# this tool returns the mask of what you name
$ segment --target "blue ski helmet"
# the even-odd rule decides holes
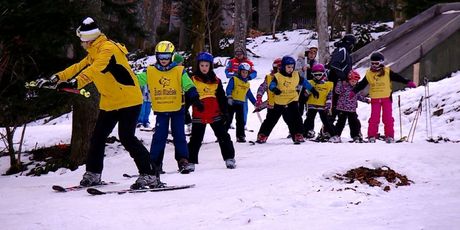
[[[200,52],[197,56],[197,62],[204,61],[211,63],[212,66],[213,62],[213,55],[207,52]]]
[[[244,63],[239,64],[238,69],[238,71],[245,70],[250,72],[251,68],[251,67],[248,63],[242,62]]]
[[[286,65],[294,65],[294,69],[296,63],[295,59],[289,56],[284,56],[281,61],[281,66],[280,70],[281,68],[284,72],[285,70]]]

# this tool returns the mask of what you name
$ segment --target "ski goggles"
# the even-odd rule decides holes
[[[172,56],[172,53],[159,53],[155,55],[157,56],[156,57],[160,60],[171,60]]]
[[[315,72],[311,74],[314,76],[312,77],[318,78],[323,76],[325,74],[322,72]]]
[[[383,65],[383,62],[381,61],[372,61],[370,62],[371,66],[378,66]]]

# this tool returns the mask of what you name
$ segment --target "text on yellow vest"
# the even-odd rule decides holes
[[[216,98],[216,92],[218,87],[218,83],[217,81],[214,83],[205,83],[196,79],[196,77],[193,77],[192,80],[196,88],[199,95],[200,100],[204,99],[205,98],[213,97]]]
[[[233,77],[234,81],[234,87],[232,92],[232,96],[233,100],[241,101],[245,101],[247,93],[250,87],[250,83],[249,82],[245,82],[237,77]]]
[[[276,73],[274,77],[276,78],[277,84],[277,88],[281,91],[281,95],[274,95],[274,100],[275,104],[282,105],[286,105],[294,101],[298,101],[299,95],[296,89],[298,85],[300,80],[299,75],[297,71],[294,71],[291,77],[287,77],[283,75],[280,73]]]
[[[319,94],[318,98],[316,98],[312,95],[308,97],[307,104],[312,105],[321,106],[325,106],[327,100],[327,96],[333,89],[333,82],[327,81],[322,84],[316,83],[315,81],[311,80],[309,80],[309,82],[315,89],[318,93]]]
[[[366,78],[369,84],[369,94],[370,98],[388,98],[391,94],[392,89],[392,85],[390,79],[390,70],[388,67],[384,67],[384,73],[382,76],[378,76],[379,72],[374,72],[370,70],[367,70],[366,74]]]
[[[177,66],[167,71],[161,71],[153,66],[149,66],[147,69],[147,78],[148,86],[150,90],[151,99],[152,103],[152,110],[156,112],[171,112],[178,111],[182,108],[183,100],[182,84],[181,80],[184,67],[182,66]]]

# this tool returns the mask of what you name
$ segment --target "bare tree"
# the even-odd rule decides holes
[[[270,0],[259,0],[258,3],[258,29],[264,32],[269,32],[270,30]]]
[[[235,0],[235,12],[234,33],[235,37],[234,44],[234,49],[239,48],[244,49],[242,50],[246,51],[246,45],[247,23],[247,18],[246,1],[244,0]]]
[[[402,24],[407,20],[406,16],[404,12],[404,9],[407,5],[407,0],[395,0],[394,13],[394,28],[395,28]]]
[[[326,63],[329,59],[329,51],[328,44],[329,40],[328,29],[328,24],[327,5],[327,1],[319,0],[316,1],[317,23],[318,40],[319,56],[319,62],[322,63]]]
[[[272,35],[273,39],[276,39],[275,32],[276,34],[276,26],[279,15],[280,16],[283,3],[282,5],[282,2],[284,1],[280,0],[278,2],[277,9],[274,20],[273,19],[272,31]]]
[[[153,43],[157,43],[157,32],[156,34],[157,28],[161,25],[163,6],[163,0],[153,0],[154,9],[153,13],[154,15],[153,22],[152,31],[154,31],[153,39]]]

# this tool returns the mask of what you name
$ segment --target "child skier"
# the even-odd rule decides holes
[[[414,88],[416,87],[415,83],[405,78],[394,72],[388,67],[384,67],[384,57],[382,53],[378,52],[371,53],[371,66],[367,71],[365,76],[353,90],[355,94],[369,85],[369,95],[371,99],[371,115],[369,121],[368,134],[369,142],[375,142],[377,137],[379,122],[380,124],[380,114],[382,110],[382,120],[384,124],[385,141],[388,143],[394,143],[394,119],[392,116],[392,82],[395,81],[405,84],[410,88]]]
[[[199,99],[199,96],[193,83],[185,71],[183,66],[177,66],[172,60],[172,56],[174,52],[174,45],[168,41],[160,41],[155,48],[155,55],[158,62],[152,66],[148,66],[146,71],[148,86],[151,92],[152,108],[156,117],[155,132],[153,135],[150,152],[152,161],[158,166],[158,170],[162,171],[164,152],[168,134],[169,124],[171,120],[171,128],[175,150],[175,158],[178,163],[179,172],[183,174],[190,173],[187,168],[189,155],[184,130],[185,123],[184,122],[185,111],[183,97],[183,92],[185,92],[185,97],[188,97],[198,110],[204,110],[203,105]]]
[[[269,85],[269,90],[274,93],[273,98],[274,104],[272,109],[267,111],[267,117],[263,122],[258,133],[257,143],[265,143],[268,137],[281,116],[284,112],[288,113],[290,125],[287,126],[295,144],[299,144],[304,141],[302,133],[302,121],[298,109],[298,101],[299,95],[296,89],[299,85],[310,91],[317,98],[319,95],[309,82],[299,76],[298,72],[294,71],[295,67],[295,60],[289,56],[284,56],[281,61],[281,66],[278,73],[275,74]]]
[[[147,82],[146,75],[144,74],[138,74],[137,77],[139,81],[140,88],[143,96],[143,102],[140,113],[138,118],[138,122],[137,126],[138,128],[142,127],[142,128],[147,130],[151,128],[150,125],[149,119],[151,108],[150,94],[149,90],[147,86]]]
[[[312,74],[314,79],[309,81],[313,88],[318,91],[319,97],[315,98],[310,96],[307,101],[307,108],[308,106],[307,117],[304,123],[304,128],[306,137],[310,138],[314,137],[314,123],[317,112],[319,114],[322,122],[326,130],[332,137],[327,141],[337,143],[341,142],[340,137],[337,136],[334,127],[328,118],[328,116],[331,112],[332,101],[333,87],[333,83],[327,80],[324,66],[321,64],[317,64],[312,67]]]
[[[201,101],[204,106],[204,110],[200,111],[196,106],[193,106],[192,121],[192,131],[189,143],[188,142],[189,156],[189,171],[195,171],[195,164],[198,164],[198,156],[205,132],[206,126],[209,123],[218,141],[221,151],[222,156],[227,168],[232,169],[236,167],[235,160],[235,152],[234,147],[225,125],[227,117],[227,99],[221,82],[213,70],[213,57],[210,53],[202,52],[197,55],[197,65],[192,79],[198,91]]]
[[[353,92],[353,88],[357,83],[360,79],[359,73],[354,70],[349,72],[347,81],[338,81],[338,82],[335,88],[335,92],[338,96],[337,104],[336,108],[338,113],[338,120],[335,127],[337,135],[340,137],[344,127],[347,120],[348,119],[350,130],[350,135],[354,142],[363,142],[361,131],[361,125],[356,112],[356,109],[358,105],[357,100],[368,103],[370,102],[370,99],[365,97],[360,94],[356,94]]]
[[[238,74],[231,78],[227,86],[226,91],[228,99],[228,111],[229,119],[227,122],[227,130],[229,129],[233,119],[234,114],[236,114],[236,132],[237,142],[246,142],[244,115],[244,103],[249,99],[254,106],[256,102],[256,100],[250,89],[249,74],[251,70],[251,66],[246,63],[241,63],[238,68]]]

